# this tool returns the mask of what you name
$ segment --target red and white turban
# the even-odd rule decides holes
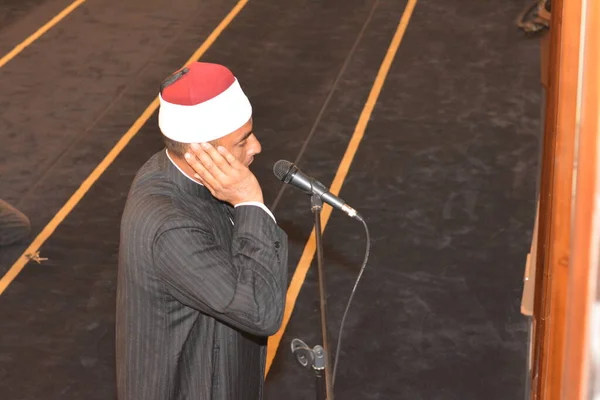
[[[252,108],[238,81],[229,69],[219,64],[195,62],[173,74],[163,82],[159,96],[160,104],[158,116],[159,128],[165,136],[175,141],[185,143],[206,142],[220,138],[229,134],[238,129],[248,122],[252,115]]]

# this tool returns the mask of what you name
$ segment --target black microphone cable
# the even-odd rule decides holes
[[[343,315],[339,333],[338,337],[337,346],[334,365],[332,376],[332,390],[335,386],[335,381],[338,363],[342,340],[342,334],[344,325],[350,305],[356,291],[356,289],[365,269],[367,264],[370,251],[370,235],[369,230],[367,224],[363,218],[358,219],[361,221],[365,229],[366,235],[366,248],[364,260],[353,288],[348,301],[345,311]]]

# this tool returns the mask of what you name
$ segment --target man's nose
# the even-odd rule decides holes
[[[252,156],[258,154],[262,151],[262,147],[260,143],[254,134],[252,134],[249,139],[251,142],[249,152]]]

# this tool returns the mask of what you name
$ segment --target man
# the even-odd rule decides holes
[[[285,302],[287,278],[287,236],[277,225],[274,217],[263,203],[262,190],[248,167],[262,148],[252,131],[252,109],[237,80],[227,68],[217,64],[194,63],[164,80],[160,93],[159,126],[165,138],[166,149],[156,154],[142,167],[133,181],[122,218],[119,263],[116,330],[117,386],[119,400],[253,400],[262,399],[267,337],[277,332],[281,324]]]
[[[30,233],[31,229],[29,218],[20,211],[4,200],[0,199],[0,246],[7,246],[15,244],[28,237]]]

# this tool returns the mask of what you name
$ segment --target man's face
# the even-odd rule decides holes
[[[239,162],[247,166],[251,165],[255,155],[261,153],[261,146],[257,138],[253,133],[253,129],[252,118],[246,124],[237,130],[217,140],[218,145],[225,147]]]

